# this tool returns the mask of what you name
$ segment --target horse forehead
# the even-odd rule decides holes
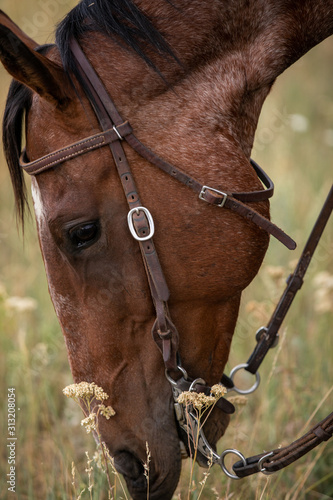
[[[49,217],[51,213],[56,213],[60,211],[72,210],[74,208],[91,209],[104,202],[106,192],[110,193],[107,199],[112,200],[111,192],[113,193],[111,186],[114,181],[115,174],[111,156],[106,148],[101,148],[98,152],[94,151],[68,161],[61,164],[52,169],[43,172],[33,179],[32,189],[34,201],[36,198],[36,205],[38,210],[38,214],[42,213]]]
[[[94,114],[91,108],[85,100],[74,95],[65,109],[59,109],[35,93],[34,92],[32,103],[28,113],[27,124],[27,150],[30,161],[34,160],[74,143],[84,138],[101,132]]]

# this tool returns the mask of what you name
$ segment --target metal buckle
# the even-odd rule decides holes
[[[268,330],[268,328],[266,327],[261,327],[257,330],[256,335],[256,341],[258,342],[261,340],[262,336],[267,334]],[[279,341],[279,335],[277,332],[273,343],[270,348],[274,348],[278,345]]]
[[[204,197],[204,195],[208,189],[209,190],[212,191],[217,194],[222,196],[222,198],[223,198],[221,203],[216,205],[216,206],[221,207],[223,207],[226,201],[228,194],[223,192],[205,185],[204,185],[201,190],[200,194],[199,195],[199,199],[204,200],[202,201],[208,202]]]
[[[266,468],[262,467],[263,464],[265,460],[269,457],[273,456],[274,454],[274,452],[270,452],[263,456],[262,456],[258,462],[258,468],[259,472],[260,472],[266,475],[274,474],[274,471],[267,471]]]
[[[114,125],[113,124],[113,129],[117,135],[120,140],[121,140],[122,142],[123,138],[119,132],[116,126]]]
[[[141,242],[146,241],[152,238],[154,234],[155,230],[154,223],[152,216],[147,208],[140,206],[141,207],[137,207],[130,210],[127,217],[128,225],[131,233],[134,239]],[[144,212],[147,218],[149,224],[149,228],[150,230],[148,235],[144,237],[139,237],[134,227],[133,220],[133,213],[136,212],[138,216],[140,211]]]
[[[268,328],[263,326],[257,330],[257,331],[255,335],[256,341],[259,342],[262,338],[263,336],[267,334]]]

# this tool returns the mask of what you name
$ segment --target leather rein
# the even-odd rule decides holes
[[[298,458],[292,444],[282,459],[280,450],[247,459],[237,450],[226,450],[219,456],[208,443],[196,415],[177,402],[179,395],[185,391],[193,391],[210,395],[211,389],[203,379],[191,379],[182,366],[178,349],[179,343],[179,334],[170,316],[167,302],[170,294],[153,241],[154,229],[154,221],[150,212],[142,203],[122,145],[123,140],[142,157],[194,191],[200,199],[216,207],[228,209],[251,221],[279,240],[289,249],[294,249],[297,245],[290,237],[274,224],[246,204],[267,200],[273,195],[274,187],[273,183],[266,173],[251,158],[250,163],[259,178],[266,188],[258,191],[234,193],[207,186],[158,156],[137,139],[128,121],[123,120],[100,79],[76,40],[72,38],[70,47],[76,67],[75,74],[97,116],[102,132],[91,136],[30,162],[27,159],[25,150],[21,153],[20,164],[25,172],[31,175],[37,175],[64,162],[105,146],[109,146],[129,207],[127,218],[129,229],[133,237],[139,244],[156,313],[156,318],[152,330],[152,336],[162,354],[167,378],[171,385],[175,403],[175,413],[181,433],[189,434],[183,441],[190,439],[192,446],[197,445],[200,453],[206,463],[218,463],[227,475],[235,479],[260,471],[265,473],[280,469]],[[223,375],[221,382],[229,391],[234,390],[241,393],[250,393],[259,386],[258,368],[268,351],[276,342],[280,325],[297,291],[301,286],[303,277],[332,209],[333,196],[332,188],[323,215],[319,216],[314,236],[311,235],[295,273],[290,280],[288,287],[268,325],[257,332],[257,346],[247,363],[238,366],[231,372],[230,377]],[[310,449],[307,436],[302,442],[302,454],[312,449],[314,441],[318,443],[331,437],[333,433],[333,412],[327,419],[310,431]],[[241,367],[256,375],[256,383],[249,391],[243,391],[234,386],[233,377]],[[224,457],[229,453],[234,453],[242,460],[233,466],[235,474],[231,474],[224,465]],[[227,399],[221,397],[215,405],[226,414],[234,413],[235,409]]]

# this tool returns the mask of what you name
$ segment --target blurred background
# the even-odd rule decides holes
[[[0,460],[0,498],[37,499],[56,499],[79,498],[106,499],[104,476],[94,467],[93,484],[90,493],[85,451],[93,456],[95,447],[92,437],[86,435],[80,426],[81,411],[62,395],[62,388],[72,382],[63,339],[50,301],[33,217],[27,219],[24,239],[16,227],[14,201],[7,167],[1,153],[0,168],[0,380],[3,403],[0,409],[0,434],[2,442]],[[246,361],[255,344],[254,336],[257,329],[266,324],[285,285],[285,281],[299,256],[332,182],[333,146],[333,41],[332,37],[311,51],[278,79],[263,108],[252,156],[267,172],[275,183],[275,195],[271,203],[272,219],[298,242],[298,248],[292,253],[273,239],[259,275],[244,293],[239,321],[234,339],[228,368]],[[260,371],[263,381],[256,394],[236,399],[237,414],[220,444],[220,449],[235,447],[247,456],[288,444],[333,410],[333,232],[331,220],[317,250],[304,284],[284,324],[279,347],[269,353]],[[237,482],[230,481],[218,470],[212,470],[200,498],[267,499],[333,499],[333,442],[327,442],[282,472],[272,476],[261,475]],[[53,42],[54,26],[77,2],[69,0],[26,0],[22,2],[0,0],[0,6],[19,26],[40,43]],[[6,447],[7,425],[7,390],[11,386],[16,390],[17,407],[16,494],[7,492],[8,457]],[[199,498],[203,471],[195,468],[193,484],[189,495],[188,478],[189,465],[185,465],[183,476],[174,498]],[[10,79],[1,66],[0,71],[0,107],[3,114]],[[74,461],[76,473],[74,482],[72,471]],[[119,491],[114,497],[119,498],[124,494]]]

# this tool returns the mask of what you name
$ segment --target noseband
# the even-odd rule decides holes
[[[154,221],[150,212],[142,203],[122,145],[123,140],[136,151],[139,155],[194,191],[202,201],[220,208],[227,209],[252,222],[275,237],[291,250],[297,246],[294,241],[279,228],[246,204],[267,200],[273,195],[274,187],[273,183],[266,173],[251,159],[250,164],[266,189],[249,192],[231,192],[206,185],[161,158],[139,141],[134,134],[130,124],[122,119],[107,91],[76,40],[72,39],[70,45],[75,64],[75,75],[89,100],[100,124],[102,131],[31,162],[27,161],[25,151],[21,154],[20,165],[29,175],[37,175],[64,162],[105,146],[109,145],[129,207],[127,218],[130,233],[139,244],[156,314],[156,318],[152,330],[152,336],[162,354],[167,378],[171,385],[175,402],[176,417],[180,428],[189,436],[206,462],[218,463],[230,477],[240,478],[229,474],[224,465],[224,457],[230,450],[219,456],[208,443],[196,416],[193,412],[188,412],[185,419],[185,408],[177,403],[178,396],[185,391],[193,391],[209,395],[212,389],[201,379],[191,379],[182,366],[178,349],[179,343],[179,336],[170,316],[167,302],[170,294],[153,241],[154,229]],[[226,414],[234,413],[234,406],[222,396],[215,405]],[[230,390],[235,389],[232,379],[224,375],[220,382]],[[275,331],[262,349],[268,346],[267,350],[271,347],[276,336]],[[241,458],[241,465],[246,466],[246,461],[241,453],[231,450]],[[259,471],[263,469],[265,456],[259,458]],[[257,341],[264,343],[261,333]],[[244,364],[245,369],[250,365]]]

